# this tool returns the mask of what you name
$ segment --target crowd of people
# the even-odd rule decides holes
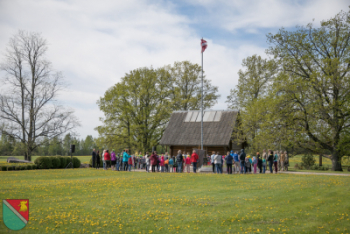
[[[197,169],[197,165],[199,157],[195,150],[193,151],[191,155],[188,153],[183,155],[181,151],[178,151],[178,156],[169,156],[167,151],[165,154],[158,155],[155,150],[151,155],[147,152],[143,155],[137,152],[133,155],[129,155],[128,149],[126,149],[121,153],[116,154],[114,148],[110,154],[108,149],[104,150],[100,156],[100,152],[93,149],[92,156],[92,167],[98,169],[99,169],[102,161],[103,169],[107,171],[110,166],[111,170],[120,171],[130,171],[133,169],[143,169],[149,172],[186,172],[190,173],[190,167],[192,164],[193,172],[196,173]]]
[[[274,151],[270,150],[266,151],[264,148],[262,155],[258,152],[252,157],[244,152],[243,148],[240,153],[231,151],[232,152],[227,152],[226,156],[222,156],[217,152],[213,151],[211,156],[208,156],[208,163],[212,164],[212,169],[213,173],[223,173],[223,168],[224,162],[226,165],[227,173],[232,174],[233,172],[238,173],[244,174],[249,173],[265,173],[268,165],[270,173],[281,171],[288,171],[289,161],[288,156],[286,151]]]
[[[194,149],[191,155],[188,152],[183,154],[181,150],[179,150],[177,156],[170,156],[167,151],[165,154],[158,155],[155,150],[151,155],[147,152],[143,156],[140,151],[132,155],[129,154],[128,149],[123,150],[123,152],[117,154],[113,148],[111,154],[108,149],[104,150],[100,156],[100,152],[93,149],[92,156],[92,167],[99,169],[102,162],[103,169],[106,170],[109,168],[116,171],[130,171],[133,169],[137,169],[144,170],[148,172],[175,172],[179,173],[184,172],[190,173],[191,164],[194,172],[196,174],[199,157]],[[265,173],[268,169],[271,173],[281,171],[288,170],[289,162],[288,156],[286,151],[281,151],[263,150],[262,156],[258,151],[254,157],[246,154],[243,148],[240,152],[229,152],[225,155],[221,155],[217,152],[213,151],[211,156],[208,155],[208,164],[212,164],[212,173],[223,173],[223,165],[226,164],[227,174],[238,173],[245,174],[248,173]]]

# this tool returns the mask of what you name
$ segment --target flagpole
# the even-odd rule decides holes
[[[202,49],[202,67],[201,65],[202,71],[201,87],[201,150],[203,150],[203,52],[204,52]]]

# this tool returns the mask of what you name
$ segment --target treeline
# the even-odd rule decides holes
[[[121,78],[121,81],[106,91],[104,95],[98,102],[99,107],[105,116],[102,120],[102,125],[97,127],[99,137],[96,141],[97,145],[112,149],[118,146],[118,149],[129,148],[132,152],[139,151],[143,152],[151,151],[152,147],[157,146],[161,138],[165,128],[173,111],[184,110],[196,110],[200,109],[201,99],[201,67],[197,64],[193,64],[187,61],[179,62],[159,68],[147,67],[136,69],[131,71]],[[204,77],[204,86],[203,90],[204,94],[204,108],[208,109],[216,103],[218,98],[218,87],[211,85],[211,81]]]
[[[294,150],[302,150],[331,159],[332,163],[332,170],[342,170],[341,161],[342,157],[350,154],[350,20],[350,12],[342,12],[334,17],[321,23],[320,28],[315,28],[312,24],[289,31],[282,28],[275,34],[267,34],[267,40],[270,46],[266,51],[266,58],[256,55],[244,59],[242,63],[243,68],[239,72],[239,82],[228,97],[229,107],[240,109],[240,122],[238,134],[233,136],[239,140],[248,142],[248,151],[254,153],[263,149],[285,149],[290,152]]]
[[[75,145],[75,152],[73,155],[77,156],[90,155],[92,151],[92,149],[96,147],[95,140],[90,134],[84,139],[80,139],[71,135],[72,134],[66,134],[63,139],[56,137],[50,139],[44,138],[43,140],[44,142],[40,144],[33,153],[33,155],[42,156],[55,156],[53,155],[70,156],[70,145],[73,144]],[[0,156],[23,156],[25,152],[25,147],[23,147],[22,143],[13,139],[6,135],[2,135],[0,143]]]

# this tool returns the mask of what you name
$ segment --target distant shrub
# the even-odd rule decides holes
[[[24,166],[20,166],[20,170],[26,170],[27,168],[27,166],[23,165]]]
[[[60,160],[60,164],[59,168],[64,168],[65,162],[65,161],[64,157],[60,156],[56,156],[56,158]]]
[[[65,165],[64,167],[65,169],[72,160],[70,156],[66,156],[64,157],[65,159]],[[72,165],[68,166],[71,167],[71,166]]]
[[[7,169],[8,171],[12,171],[13,169],[12,165],[11,167],[10,165]]]
[[[55,156],[53,157],[49,157],[51,161],[52,167],[54,169],[60,168],[61,161],[60,160],[60,159]]]
[[[81,162],[77,157],[73,157],[73,167],[76,168],[80,168]]]
[[[314,165],[316,161],[314,157],[312,157],[314,156],[310,154],[306,154],[302,156],[302,163],[301,165],[306,168],[309,169],[310,169],[310,167],[314,166]]]
[[[21,166],[15,166],[15,170],[21,170]]]
[[[7,166],[1,166],[1,171],[7,171]]]
[[[37,158],[36,159],[34,162],[37,166],[38,169],[48,169],[52,168],[52,162],[50,158],[46,156],[41,156]]]
[[[37,169],[37,165],[36,164],[32,164],[31,166],[33,170]]]
[[[27,165],[26,166],[27,171],[28,170],[32,170],[32,166],[33,165],[29,164]]]

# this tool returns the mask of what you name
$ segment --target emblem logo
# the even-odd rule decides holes
[[[4,223],[9,229],[14,230],[20,230],[25,227],[28,222],[29,218],[29,200],[27,199],[5,199],[7,200],[3,200],[3,219]]]

